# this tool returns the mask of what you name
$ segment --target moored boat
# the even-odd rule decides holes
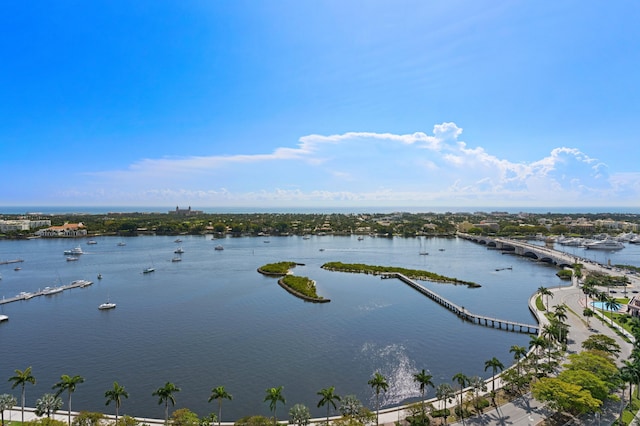
[[[72,249],[66,250],[64,252],[65,255],[70,255],[74,256],[83,254],[81,247],[80,248],[79,246]]]
[[[116,304],[108,301],[107,302],[100,304],[98,307],[99,310],[107,310],[112,309],[116,307]]]

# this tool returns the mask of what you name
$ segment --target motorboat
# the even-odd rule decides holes
[[[75,280],[71,282],[71,285],[76,286],[78,286],[82,288],[89,286],[93,284],[93,282],[88,280],[82,279],[78,279],[80,280]]]
[[[220,251],[224,250],[224,247],[221,245],[216,245],[214,249],[218,251]]]
[[[121,241],[122,242],[118,242],[117,245],[118,246],[126,246],[126,243],[125,243]]]
[[[81,247],[80,248],[79,246],[72,249],[66,250],[64,252],[65,255],[70,255],[74,256],[83,254]]]
[[[44,295],[52,295],[60,293],[64,290],[64,287],[60,286],[58,287],[45,287],[42,291],[41,293]]]
[[[23,300],[27,300],[35,296],[35,294],[30,292],[20,292],[16,297]]]
[[[609,238],[604,238],[606,239],[590,242],[585,244],[584,247],[587,249],[612,250],[617,250],[622,249],[626,246],[620,242]]]
[[[103,279],[102,278],[102,274],[100,273],[98,273],[97,278],[99,280]]]
[[[182,258],[178,256],[172,258],[172,262],[178,262],[182,261]]]
[[[79,259],[79,257],[77,256],[69,256],[65,259],[68,261],[78,261]]]
[[[178,247],[175,251],[174,249],[174,253],[179,254],[185,253],[184,252],[184,251],[182,247]]]
[[[182,242],[182,239],[178,238],[177,239],[173,241],[176,243],[178,243]]]
[[[87,242],[88,245],[94,245],[98,243],[94,240],[90,240],[88,241]]]
[[[100,304],[98,307],[99,310],[107,310],[111,309],[116,308],[116,304],[112,302],[107,301],[107,302]]]
[[[146,274],[151,273],[155,271],[155,268],[153,267],[148,267],[144,269],[143,270],[143,274]]]
[[[6,315],[0,315],[0,322],[7,321],[8,321],[9,317]]]

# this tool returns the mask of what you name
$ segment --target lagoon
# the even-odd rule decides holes
[[[483,362],[495,356],[506,365],[512,363],[511,345],[528,346],[529,336],[465,323],[445,309],[396,280],[383,280],[375,276],[330,272],[319,268],[325,262],[336,261],[421,269],[482,284],[480,288],[421,282],[428,288],[474,312],[525,323],[534,322],[526,303],[537,288],[563,285],[554,267],[498,252],[457,238],[358,238],[327,235],[310,237],[230,238],[212,240],[210,236],[181,236],[182,243],[174,243],[175,237],[143,236],[124,239],[126,246],[117,246],[121,239],[110,237],[93,238],[98,244],[87,245],[85,240],[38,239],[25,241],[0,241],[0,260],[23,258],[22,270],[14,271],[11,265],[0,266],[0,298],[82,278],[95,281],[90,287],[0,306],[0,312],[11,318],[0,326],[0,377],[11,377],[14,370],[32,366],[38,383],[27,388],[27,405],[32,405],[64,374],[84,376],[85,380],[74,393],[74,409],[96,411],[114,410],[105,406],[104,392],[116,381],[125,386],[131,397],[123,402],[121,414],[161,418],[164,410],[150,393],[170,380],[183,390],[176,394],[176,408],[187,407],[201,415],[216,411],[216,404],[207,404],[211,389],[222,384],[234,397],[223,406],[223,422],[254,414],[269,415],[268,403],[263,403],[265,388],[282,385],[287,402],[277,416],[282,419],[295,403],[307,404],[314,416],[322,417],[327,411],[316,408],[319,389],[335,385],[338,395],[355,394],[369,407],[375,406],[372,390],[366,383],[377,370],[389,380],[389,391],[380,398],[384,407],[417,399],[420,395],[411,375],[424,368],[434,376],[434,383],[449,382],[456,373],[488,377]],[[285,260],[303,263],[292,271],[316,281],[318,294],[332,300],[325,304],[306,303],[284,291],[274,279],[257,273],[258,266]],[[77,262],[67,262],[62,252],[79,244],[85,252]],[[96,308],[109,297],[118,307],[106,312]],[[0,379],[0,392],[17,394],[6,380]],[[171,262],[178,244],[184,249],[181,262]],[[627,248],[613,256],[637,255],[637,248]],[[141,273],[150,264],[156,268],[152,274]]]

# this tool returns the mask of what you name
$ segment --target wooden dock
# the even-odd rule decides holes
[[[0,305],[24,300],[28,300],[36,297],[59,294],[59,292],[54,293],[50,293],[43,289],[39,289],[38,291],[16,295],[16,296],[8,298],[3,297],[0,301]],[[60,288],[64,291],[75,288],[83,288],[91,285],[94,282],[87,280],[74,280],[70,284],[57,287],[55,288]]]
[[[416,290],[433,300],[454,313],[461,318],[472,323],[485,326],[504,330],[530,334],[538,334],[539,330],[539,326],[495,318],[490,317],[473,313],[426,288],[402,274],[398,273],[383,274],[381,278],[397,278]]]

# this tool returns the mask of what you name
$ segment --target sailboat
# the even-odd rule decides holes
[[[155,271],[155,269],[152,261],[152,266],[148,267],[144,269],[143,270],[143,274],[146,274],[151,273]]]
[[[420,240],[420,245],[421,249],[419,253],[421,255],[428,255],[429,253],[422,248],[422,245],[423,241],[421,237]]]

